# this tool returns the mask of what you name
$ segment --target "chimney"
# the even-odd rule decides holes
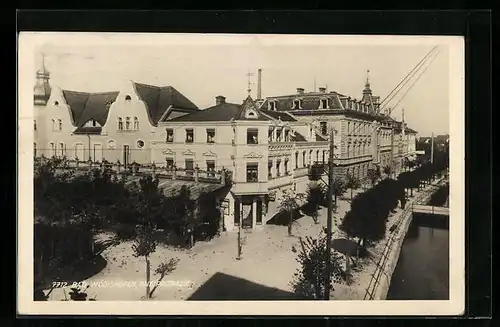
[[[320,93],[326,93],[326,87],[320,87],[319,90]]]
[[[299,94],[303,94],[304,92],[304,88],[297,88],[297,93]]]
[[[257,99],[262,99],[261,84],[262,73],[262,69],[258,69],[258,77],[257,94]]]
[[[225,103],[225,99],[227,99],[223,96],[217,96],[216,99],[216,105],[220,105]]]

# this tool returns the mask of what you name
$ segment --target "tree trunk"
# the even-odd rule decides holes
[[[353,188],[351,188],[350,192],[351,190],[351,200],[352,202],[353,194]]]
[[[293,211],[291,211],[290,214],[289,222],[288,227],[288,235],[291,236],[292,234],[292,229],[293,215]]]
[[[146,299],[149,299],[151,294],[150,293],[150,264],[149,257],[147,256],[145,256],[146,264]]]

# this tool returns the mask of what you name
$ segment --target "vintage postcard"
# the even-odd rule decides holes
[[[18,67],[18,314],[223,315],[453,315],[462,314],[465,305],[464,120],[464,40],[460,37],[416,36],[358,36],[88,33],[22,33],[19,38]]]

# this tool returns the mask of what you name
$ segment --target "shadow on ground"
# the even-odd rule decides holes
[[[269,220],[268,220],[266,224],[271,225],[287,226],[289,222],[290,217],[290,213],[285,211],[280,211],[274,216]],[[302,214],[300,210],[294,210],[293,215],[293,221],[295,221],[303,217],[305,217],[306,216]]]
[[[244,279],[218,272],[217,272],[193,293],[187,300],[304,300],[293,293],[255,283]]]

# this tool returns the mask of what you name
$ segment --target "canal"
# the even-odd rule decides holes
[[[413,213],[413,218],[401,249],[397,265],[392,276],[391,282],[386,299],[391,300],[449,300],[449,217],[436,215]],[[437,194],[431,201],[433,205],[443,205],[447,200],[447,192],[439,190]]]

